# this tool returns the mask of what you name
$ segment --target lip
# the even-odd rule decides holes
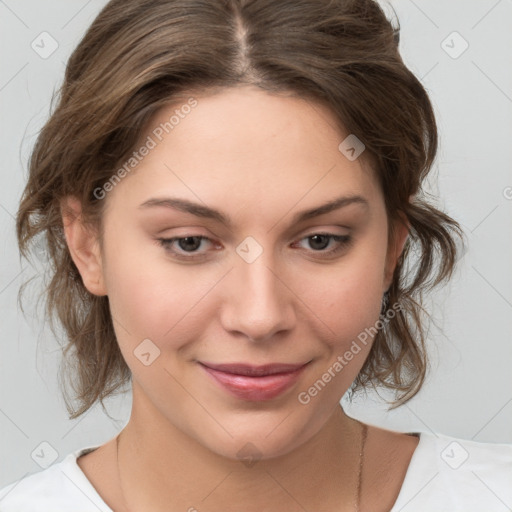
[[[238,398],[249,401],[261,401],[270,400],[280,395],[290,388],[298,379],[309,362],[297,364],[276,363],[257,366],[242,363],[226,364],[200,363],[201,367],[226,391]]]

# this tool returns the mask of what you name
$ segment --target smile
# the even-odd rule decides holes
[[[280,395],[290,388],[298,379],[309,362],[298,364],[273,364],[258,366],[243,364],[220,364],[200,363],[201,367],[210,375],[221,388],[239,399],[251,401],[261,401],[270,400]]]

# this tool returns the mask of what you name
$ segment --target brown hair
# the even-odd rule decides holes
[[[428,202],[421,185],[431,169],[437,150],[437,130],[432,106],[423,86],[404,64],[398,52],[399,26],[394,27],[374,0],[112,0],[101,11],[70,58],[55,109],[39,135],[29,163],[29,177],[17,215],[17,233],[21,254],[28,257],[33,241],[43,235],[50,264],[50,281],[45,290],[47,312],[53,329],[55,315],[67,333],[64,359],[70,373],[76,409],[64,393],[70,418],[76,418],[129,382],[132,375],[122,356],[116,340],[107,297],[88,293],[72,260],[63,234],[60,202],[67,194],[80,198],[83,206],[83,220],[100,229],[104,201],[96,198],[93,191],[104,184],[133,151],[149,120],[161,107],[190,96],[190,91],[204,92],[248,83],[273,93],[288,93],[327,105],[347,132],[355,135],[366,145],[361,161],[370,163],[382,187],[389,221],[405,216],[412,229],[395,271],[389,293],[389,304],[400,303],[400,309],[379,331],[364,366],[354,382],[352,392],[370,385],[390,388],[396,395],[393,408],[412,398],[424,382],[428,360],[426,356],[422,293],[450,277],[456,264],[457,248],[454,235],[464,236],[458,223]],[[419,256],[417,262],[409,265],[412,250]]]

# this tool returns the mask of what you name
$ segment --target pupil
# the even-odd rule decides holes
[[[179,240],[179,247],[184,250],[187,251],[192,251],[197,249],[200,245],[201,241],[200,237],[186,237],[184,238]]]
[[[328,246],[329,240],[329,236],[325,235],[314,235],[310,237],[310,244],[312,248],[317,249],[324,249]]]

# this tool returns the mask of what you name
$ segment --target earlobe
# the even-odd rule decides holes
[[[61,213],[64,232],[68,248],[72,259],[81,275],[84,285],[89,292],[95,295],[102,296],[107,294],[103,276],[103,270],[98,235],[91,227],[86,225],[82,222],[81,207],[80,201],[76,197],[68,196],[61,201]]]

